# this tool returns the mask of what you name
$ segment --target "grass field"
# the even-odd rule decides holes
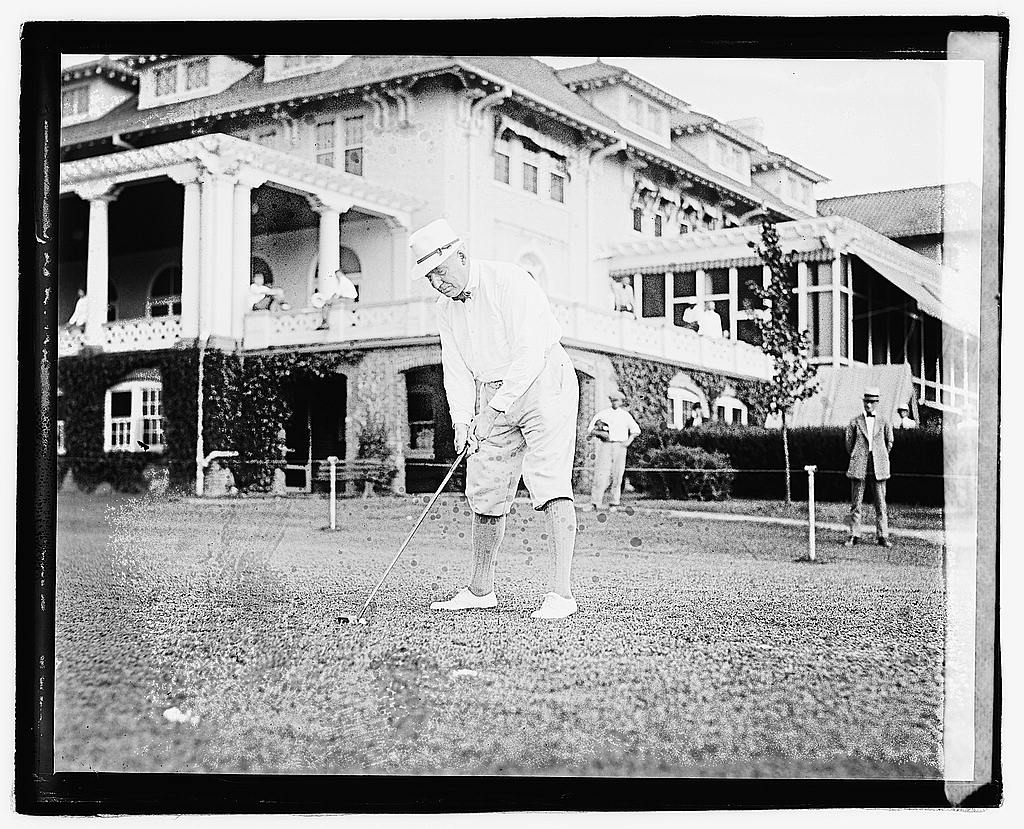
[[[610,514],[581,512],[573,584],[581,612],[565,621],[544,622],[528,617],[544,593],[550,563],[542,519],[523,503],[511,517],[498,568],[499,610],[440,615],[427,607],[466,583],[470,519],[463,497],[443,496],[380,592],[367,627],[339,627],[337,616],[357,611],[425,504],[421,497],[340,501],[337,532],[326,531],[327,505],[323,499],[246,499],[232,502],[63,495],[58,500],[55,770],[190,772],[940,777],[944,606],[941,547],[916,539],[900,540],[891,551],[868,545],[843,550],[832,533],[818,536],[822,565],[793,563],[807,543],[800,528],[671,518],[632,508]]]

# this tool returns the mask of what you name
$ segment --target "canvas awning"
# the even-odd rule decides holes
[[[861,411],[864,389],[870,386],[878,386],[880,393],[877,415],[892,422],[900,405],[911,406],[911,416],[919,422],[915,390],[910,366],[906,364],[890,365],[871,365],[855,363],[853,365],[840,367],[820,366],[817,373],[818,393],[809,399],[796,403],[789,421],[792,426],[845,425]]]

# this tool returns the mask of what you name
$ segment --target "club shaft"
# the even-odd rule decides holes
[[[459,454],[413,527],[400,548],[386,569],[360,611],[359,617],[364,617],[368,607],[391,571],[407,547],[416,532],[431,509],[458,466],[468,453],[468,446]]]

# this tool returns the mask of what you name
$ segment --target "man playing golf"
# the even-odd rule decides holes
[[[526,270],[509,263],[469,259],[464,244],[445,219],[436,220],[410,235],[414,279],[425,277],[442,296],[437,303],[445,390],[451,411],[457,453],[469,445],[472,452],[467,461],[466,495],[474,514],[472,527],[473,571],[469,585],[447,601],[430,605],[438,611],[496,607],[497,601],[493,587],[496,557],[521,476],[525,478],[535,509],[545,513],[554,561],[550,589],[533,618],[560,619],[575,613],[578,607],[571,591],[571,566],[576,534],[576,518],[571,480],[580,392],[573,364],[560,344],[561,331],[542,290]]]

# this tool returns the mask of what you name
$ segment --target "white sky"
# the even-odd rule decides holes
[[[980,181],[981,82],[980,63],[961,61],[917,61],[640,58],[601,56],[604,61],[625,67],[636,75],[688,102],[693,108],[725,121],[755,116],[765,123],[764,141],[767,145],[832,180],[817,187],[818,198],[957,181]],[[585,63],[594,58],[542,58],[557,69]],[[64,66],[95,56],[71,55],[61,58]],[[954,119],[946,103],[953,101],[956,107]]]

